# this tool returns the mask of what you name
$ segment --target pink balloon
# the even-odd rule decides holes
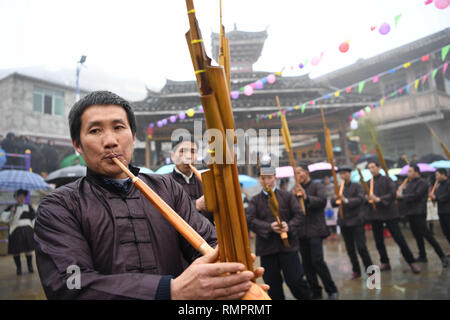
[[[250,85],[246,85],[244,88],[244,94],[248,96],[252,95],[254,90],[253,89]]]
[[[267,76],[267,81],[269,84],[273,84],[276,80],[276,76],[273,74],[271,74]]]
[[[439,9],[446,9],[450,4],[450,0],[435,0],[434,3],[435,3],[435,7]]]
[[[390,25],[387,23],[383,23],[380,27],[379,29],[379,33],[383,35],[387,35],[385,34],[389,33],[390,29]]]
[[[231,94],[232,99],[236,100],[237,99],[239,98],[239,92],[237,91],[232,91]]]
[[[325,53],[321,52],[320,57],[316,57],[312,58],[311,63],[313,66],[317,66],[321,61],[323,57],[323,54]]]
[[[254,90],[256,87],[256,83],[254,82],[255,83],[251,83],[250,85]]]

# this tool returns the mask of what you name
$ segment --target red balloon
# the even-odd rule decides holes
[[[339,49],[342,53],[344,53],[348,51],[349,49],[349,44],[348,42],[344,42],[340,44]]]

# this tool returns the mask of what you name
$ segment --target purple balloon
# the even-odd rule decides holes
[[[163,125],[162,121],[158,121],[157,124],[158,127],[162,127]]]
[[[390,29],[390,25],[387,23],[383,23],[380,27],[379,29],[379,33],[383,35],[387,35],[385,34],[389,33]]]
[[[179,116],[180,120],[184,120],[186,116],[186,113],[184,112],[180,112],[178,116]]]
[[[237,99],[239,98],[239,92],[237,91],[232,91],[231,94],[232,99],[236,100]]]
[[[170,122],[173,123],[176,121],[177,117],[175,115],[171,115],[173,116],[170,116]]]
[[[154,123],[150,123],[149,126],[150,128],[154,128]]]
[[[167,118],[166,118],[162,120],[162,123],[163,125],[167,125],[168,121],[167,122]]]
[[[205,112],[203,110],[203,106],[201,105],[199,108],[199,112]]]
[[[263,88],[263,82],[261,80],[257,80],[255,83],[255,88],[259,90]]]
[[[303,63],[300,63],[299,66],[300,70],[301,69],[304,67]]]

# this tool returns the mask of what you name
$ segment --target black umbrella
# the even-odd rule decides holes
[[[57,170],[50,173],[45,180],[48,183],[50,183],[54,184],[58,187],[60,186],[74,181],[81,177],[85,176],[86,174],[86,168],[85,166],[75,165],[76,166],[71,166],[60,169]]]
[[[362,156],[358,159],[357,163],[361,163],[365,162],[374,161],[379,162],[378,157],[377,155],[371,154],[367,154]],[[384,157],[385,162],[388,167],[392,166],[397,161],[388,157]]]
[[[437,154],[430,153],[423,156],[416,162],[421,163],[426,163],[428,164],[434,162],[434,161],[447,160],[444,156]]]

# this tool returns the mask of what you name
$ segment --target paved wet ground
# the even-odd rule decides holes
[[[376,299],[392,300],[401,299],[435,299],[446,300],[450,299],[450,268],[443,269],[440,261],[430,245],[426,243],[428,258],[428,263],[419,263],[423,271],[419,274],[413,274],[402,257],[398,248],[392,238],[385,238],[386,245],[390,259],[392,270],[381,273],[381,289],[368,289],[366,285],[366,276],[356,280],[349,280],[352,272],[342,237],[336,240],[329,239],[324,241],[325,259],[338,288],[341,299],[371,300]],[[29,300],[40,299],[45,299],[45,295],[42,289],[36,267],[33,274],[27,273],[25,257],[22,256],[23,275],[17,277],[13,259],[9,256],[0,256],[0,299],[25,299]],[[368,248],[374,263],[379,263],[379,256],[376,250],[371,231],[366,231]],[[434,224],[435,236],[445,252],[450,252],[450,246],[441,232],[439,224]],[[409,229],[403,229],[404,234],[411,249],[416,257],[418,252],[416,244]],[[294,299],[289,290],[285,285],[285,294],[287,299]]]
[[[426,242],[428,263],[418,263],[422,270],[420,274],[413,274],[402,256],[398,247],[392,238],[384,238],[392,270],[381,272],[381,289],[368,289],[366,283],[368,277],[363,275],[360,279],[350,280],[352,272],[350,261],[347,255],[343,239],[339,235],[338,240],[324,239],[324,256],[339,292],[340,299],[357,300],[396,300],[400,299],[409,300],[417,299],[444,300],[450,299],[450,267],[444,269],[440,260],[430,245]],[[379,255],[377,251],[371,230],[366,230],[367,245],[374,264],[379,264]],[[442,234],[438,221],[434,226],[434,234],[445,253],[450,252],[450,245]],[[416,243],[409,229],[402,229],[403,233],[414,256],[418,256],[418,251]],[[294,299],[287,286],[283,285],[285,293],[287,299]],[[324,298],[327,299],[327,295],[324,291]],[[360,263],[363,269],[362,259]]]

